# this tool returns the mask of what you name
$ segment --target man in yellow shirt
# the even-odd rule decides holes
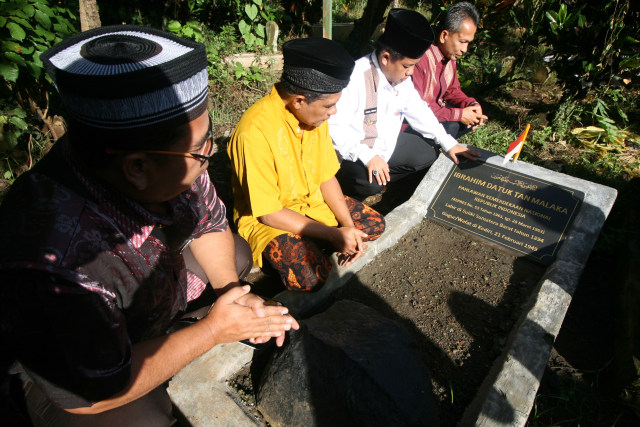
[[[364,242],[378,238],[384,230],[384,217],[369,207],[355,200],[344,196],[335,176],[339,168],[339,163],[329,135],[327,119],[336,112],[336,104],[343,88],[347,85],[355,62],[342,47],[333,41],[321,38],[308,38],[289,41],[283,46],[284,66],[282,77],[269,94],[247,110],[241,119],[229,143],[228,152],[233,166],[234,216],[239,232],[249,243],[252,249],[254,263],[262,268],[264,259],[277,271],[287,288],[293,290],[312,290],[325,282],[331,268],[328,255],[337,250],[339,265],[347,265],[362,255],[366,246]]]

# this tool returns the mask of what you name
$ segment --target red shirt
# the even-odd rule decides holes
[[[478,103],[475,99],[466,95],[461,89],[457,74],[456,62],[446,58],[435,44],[432,44],[417,64],[412,79],[416,89],[429,106],[440,122],[451,121],[461,121],[463,108]]]

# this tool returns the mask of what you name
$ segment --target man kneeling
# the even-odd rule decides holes
[[[250,244],[255,264],[262,267],[265,260],[277,271],[288,289],[309,291],[324,283],[331,269],[328,254],[337,250],[340,265],[347,265],[363,255],[367,242],[378,238],[384,230],[384,217],[369,207],[355,200],[344,196],[335,175],[340,166],[328,132],[327,119],[336,112],[336,105],[353,69],[354,62],[345,50],[335,42],[320,38],[290,40],[283,46],[284,66],[282,77],[269,94],[247,110],[241,119],[231,139],[228,150],[234,169],[234,216],[239,232]]]

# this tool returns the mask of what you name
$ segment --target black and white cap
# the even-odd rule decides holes
[[[174,36],[168,33],[150,28],[130,25],[100,27],[69,37],[42,54],[41,58],[61,97],[69,115],[81,125],[100,130],[130,132],[162,124],[181,125],[198,117],[206,110],[208,93],[207,59],[204,45]]]

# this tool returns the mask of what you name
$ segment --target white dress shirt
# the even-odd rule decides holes
[[[433,139],[447,152],[458,143],[447,133],[438,121],[426,102],[422,100],[411,80],[407,79],[398,85],[392,86],[381,71],[375,53],[357,60],[348,85],[342,92],[342,96],[337,104],[337,113],[329,118],[329,132],[335,148],[343,158],[352,161],[360,160],[366,165],[376,154],[388,162],[395,148],[403,120],[406,119],[414,130],[420,133],[426,138]],[[370,58],[371,57],[378,73],[377,104],[377,121],[376,126],[378,135],[372,147],[360,142],[366,137],[363,127],[366,98],[365,80],[364,73],[371,69]]]

